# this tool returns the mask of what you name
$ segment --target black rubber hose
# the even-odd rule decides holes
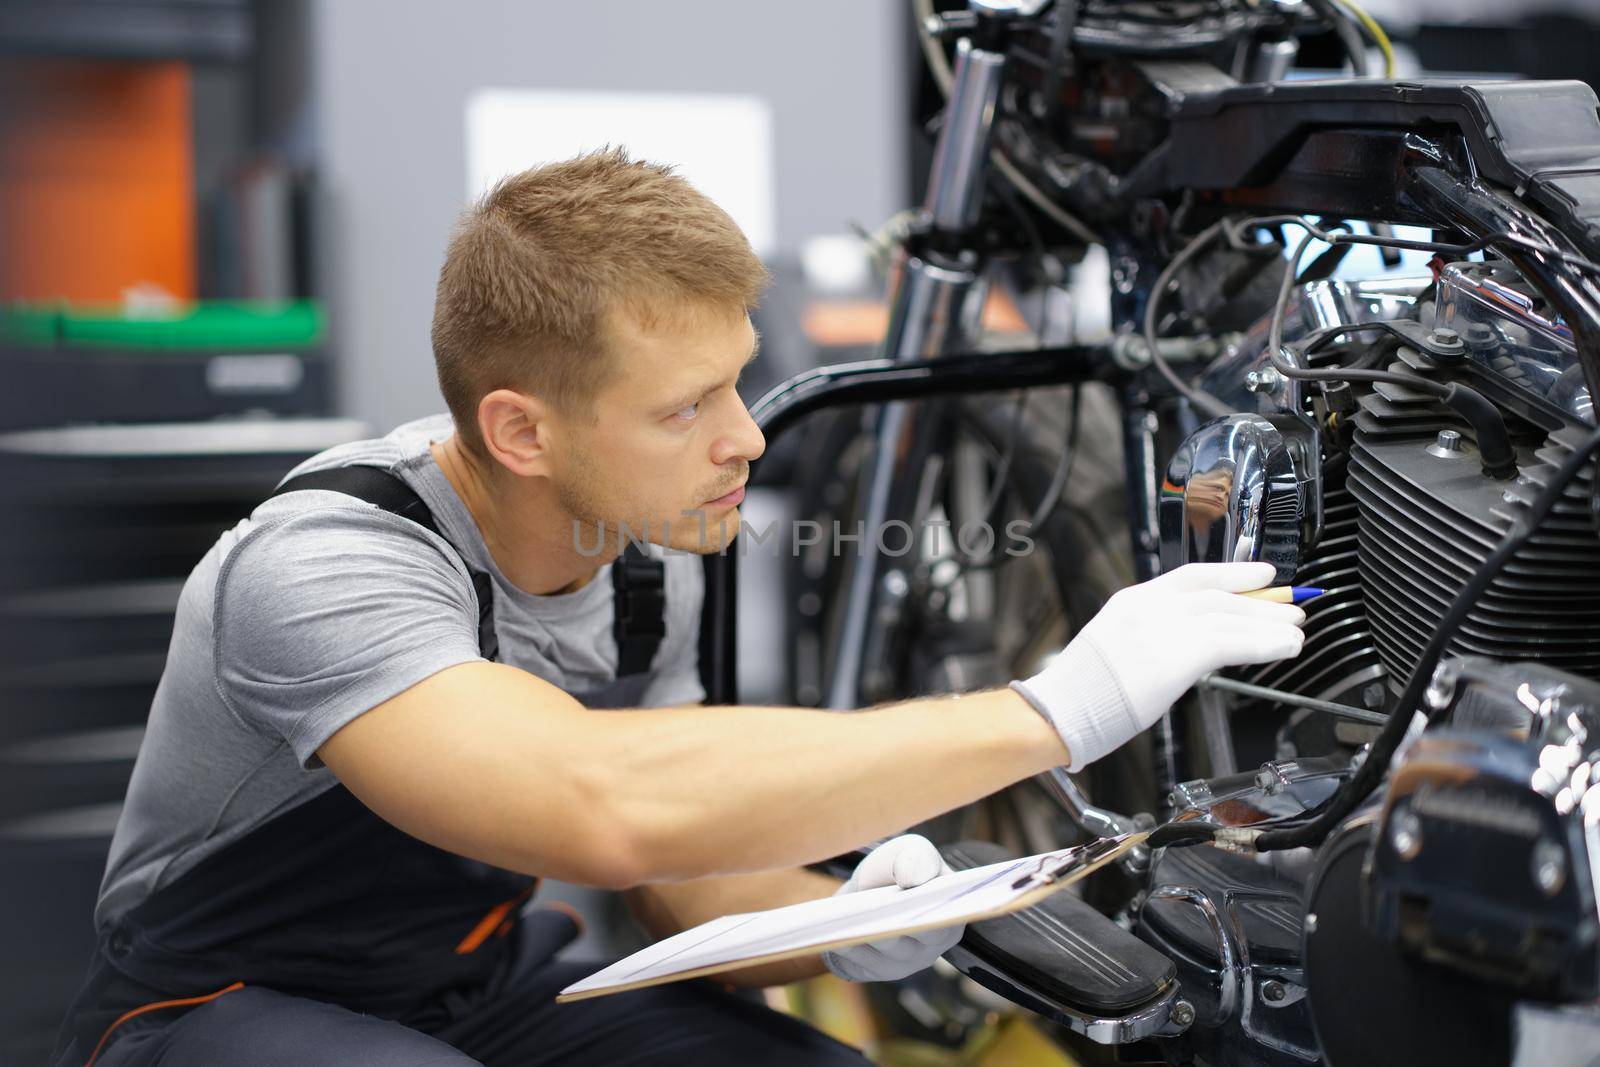
[[[1516,457],[1504,419],[1499,410],[1481,394],[1458,383],[1450,383],[1440,400],[1470,423],[1476,438],[1482,469],[1487,476],[1502,480],[1513,478],[1517,474]]]

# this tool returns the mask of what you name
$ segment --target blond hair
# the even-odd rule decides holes
[[[469,447],[480,447],[476,405],[487,392],[506,387],[538,395],[562,410],[582,412],[611,375],[613,357],[604,344],[607,314],[629,314],[648,324],[663,316],[704,309],[745,312],[754,307],[767,282],[767,272],[732,218],[667,166],[630,159],[623,148],[608,148],[506,177],[462,215],[449,243],[438,284],[431,337],[440,386],[461,437]]]

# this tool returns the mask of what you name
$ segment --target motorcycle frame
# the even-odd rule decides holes
[[[751,416],[770,443],[815,412],[849,406],[916,400],[948,395],[967,395],[1104,380],[1118,371],[1107,346],[1074,346],[1001,353],[966,353],[933,360],[898,362],[882,359],[822,366],[783,381],[750,407]],[[700,642],[702,679],[709,704],[737,704],[737,551],[730,548],[705,556],[705,595]]]
[[[1591,394],[1600,398],[1600,288],[1592,261],[1600,257],[1600,149],[1600,116],[1594,91],[1581,82],[1437,83],[1375,79],[1236,85],[1219,73],[1219,85],[1197,89],[1192,64],[1172,84],[1163,81],[1170,64],[1152,61],[1139,68],[1169,102],[1167,139],[1122,180],[1127,205],[1189,194],[1192,222],[1243,211],[1345,217],[1430,226],[1477,241],[1509,259],[1570,324]],[[811,412],[848,404],[879,404],[887,414],[902,402],[950,393],[980,393],[1092,380],[1111,381],[1120,389],[1130,536],[1139,580],[1157,570],[1158,406],[1172,395],[1152,372],[1118,367],[1099,347],[974,354],[972,305],[983,301],[985,264],[964,245],[979,221],[996,96],[1005,65],[1004,25],[987,24],[979,48],[969,36],[958,41],[956,77],[935,155],[923,229],[904,251],[885,348],[887,359],[817,368],[783,382],[752,407],[752,414],[770,440]],[[736,703],[736,553],[727,548],[706,558],[706,594],[701,633],[701,672],[710,704]],[[1110,248],[1113,258],[1135,268],[1132,282],[1113,293],[1114,321],[1124,328],[1139,320],[1156,272],[1153,240],[1122,240]],[[881,415],[864,498],[868,517],[889,514],[895,438],[903,426]],[[1156,736],[1158,797],[1189,773],[1170,715]],[[846,590],[846,620],[870,618],[877,590],[870,556],[864,579]],[[837,707],[857,690],[859,660],[846,659],[847,684],[830,685],[830,704]],[[1369,180],[1373,173],[1398,176],[1389,186]],[[845,626],[841,649],[861,638]]]

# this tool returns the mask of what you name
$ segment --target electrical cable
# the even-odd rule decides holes
[[[1311,242],[1320,238],[1308,231],[1288,258],[1290,266],[1281,278],[1269,322],[1268,340],[1265,354],[1273,368],[1286,377],[1314,381],[1338,381],[1400,384],[1446,400],[1449,387],[1415,376],[1390,371],[1364,370],[1341,367],[1313,368],[1296,366],[1283,358],[1281,351],[1283,344],[1282,334],[1289,292],[1293,287],[1298,264]]]
[[[1018,442],[1022,435],[1023,419],[1029,394],[1026,389],[1018,392],[1012,417],[1010,431],[993,483],[981,510],[985,524],[992,523],[993,516],[1006,489],[1006,481],[1015,458]]]
[[[1315,381],[1363,382],[1397,384],[1435,397],[1471,423],[1483,471],[1500,480],[1516,475],[1515,452],[1499,409],[1478,392],[1458,382],[1435,382],[1416,375],[1383,370],[1359,369],[1344,367],[1313,368],[1296,366],[1282,357],[1282,330],[1289,292],[1293,286],[1296,271],[1306,249],[1319,236],[1308,230],[1290,257],[1290,267],[1281,277],[1270,321],[1266,355],[1271,366],[1286,378]],[[1331,234],[1335,238],[1351,235]]]
[[[1009,476],[1023,429],[1024,416],[1029,395],[1029,390],[1018,390],[1005,442],[1001,448],[994,475],[979,509],[980,521],[986,528],[993,530],[993,518],[1007,489],[1006,481]],[[993,560],[987,561],[979,560],[965,551],[954,535],[952,558],[958,569],[945,581],[937,583],[940,588],[950,586],[969,570],[982,570],[993,566]],[[919,503],[913,529],[921,529],[926,523],[926,512]],[[948,462],[942,477],[948,479],[950,475]]]
[[[1170,285],[1177,271],[1198,255],[1216,236],[1223,232],[1226,220],[1219,220],[1204,229],[1171,259],[1160,273],[1146,300],[1143,330],[1146,351],[1151,363],[1162,377],[1181,395],[1197,408],[1213,418],[1232,414],[1235,409],[1211,394],[1183,380],[1160,353],[1157,332],[1157,313],[1162,296]]]
[[[1077,453],[1081,410],[1082,386],[1073,386],[1071,407],[1069,415],[1070,423],[1062,452],[1058,459],[1056,468],[1045,494],[1027,521],[1027,533],[1039,527],[1055,509],[1067,483]]]
[[[1328,20],[1334,33],[1338,38],[1350,61],[1354,77],[1365,77],[1368,73],[1366,50],[1361,38],[1360,24],[1330,0],[1309,0],[1311,7]]]
[[[1410,375],[1360,368],[1298,368],[1281,358],[1282,332],[1288,296],[1306,248],[1313,239],[1330,244],[1368,244],[1383,247],[1466,255],[1500,239],[1531,247],[1586,269],[1600,269],[1589,261],[1548,245],[1509,234],[1496,234],[1482,241],[1462,243],[1428,241],[1377,234],[1360,234],[1323,226],[1302,215],[1276,214],[1235,220],[1223,218],[1200,231],[1164,268],[1147,298],[1142,331],[1149,360],[1162,377],[1197,408],[1213,418],[1232,413],[1234,409],[1215,396],[1183,380],[1163,357],[1156,340],[1159,306],[1177,273],[1220,235],[1226,236],[1231,247],[1243,250],[1275,247],[1245,240],[1244,230],[1292,224],[1299,226],[1307,232],[1290,257],[1274,303],[1267,354],[1272,367],[1286,377],[1304,380],[1385,382],[1419,389],[1444,401],[1483,432],[1491,450],[1486,465],[1499,477],[1509,476],[1514,465],[1508,444],[1500,448],[1505,429],[1493,406],[1475,392],[1456,383],[1441,384]]]
[[[1034,204],[1045,215],[1064,229],[1087,244],[1105,244],[1104,240],[1079,219],[1062,209],[1047,197],[1045,193],[1027,179],[1015,165],[996,147],[991,153],[991,158],[997,168],[1017,190]]]
[[[1600,275],[1600,264],[1574,253],[1524,235],[1502,231],[1489,234],[1479,240],[1452,243],[1400,237],[1382,234],[1358,234],[1337,228],[1325,229],[1304,215],[1290,214],[1277,214],[1226,221],[1230,242],[1235,247],[1253,247],[1243,243],[1242,232],[1244,228],[1270,227],[1291,224],[1304,228],[1319,240],[1331,243],[1353,243],[1374,245],[1380,247],[1463,255],[1483,250],[1490,246],[1501,242],[1558,259],[1569,265]]]
[[[1030,392],[1024,389],[1018,393],[1007,434],[990,488],[980,510],[984,524],[992,530],[995,515],[1008,487],[1006,481],[1013,465],[1019,439],[1024,431],[1024,416]],[[1079,389],[1074,387],[1073,425],[1069,429],[1069,443],[1059,460],[1051,485],[1044,499],[1052,511],[1072,466],[1072,455],[1076,452],[1078,403]],[[947,588],[969,571],[987,570],[995,566],[997,559],[981,560],[968,554],[956,539],[952,558],[958,568],[947,580],[937,583],[940,588]],[[1040,507],[1030,520],[1029,532],[1040,520],[1041,514],[1049,514]],[[920,528],[925,523],[925,516],[919,514],[914,526]]]
[[[1382,53],[1385,65],[1384,78],[1395,78],[1395,55],[1391,41],[1378,22],[1353,0],[1334,0],[1334,2],[1346,9],[1360,24]]]
[[[1308,364],[1325,348],[1337,338],[1360,332],[1388,331],[1390,327],[1388,320],[1377,320],[1365,322],[1335,325],[1315,331],[1307,335],[1298,342],[1307,357]],[[1372,359],[1377,348],[1370,345],[1365,352],[1356,358],[1364,362],[1344,365],[1353,369],[1366,369],[1363,363]]]
[[[1028,519],[1025,534],[1031,534],[1053,513],[1070,478],[1078,448],[1082,390],[1082,386],[1074,386],[1065,443],[1045,493]],[[996,471],[994,481],[983,508],[984,521],[992,528],[994,515],[1006,487],[1005,480],[1013,463],[1017,439],[1023,428],[1024,403],[1028,393],[1019,394],[1006,444]],[[989,569],[995,562],[978,560],[968,555],[957,541],[954,557],[959,569],[939,585],[947,588],[968,571]],[[915,525],[919,527],[924,524],[924,517],[920,514]]]

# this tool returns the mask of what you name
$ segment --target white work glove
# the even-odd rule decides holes
[[[924,969],[959,941],[966,927],[960,925],[898,936],[822,953],[824,965],[836,976],[855,982],[895,980]],[[907,834],[892,839],[872,849],[834,895],[895,885],[903,889],[913,888],[951,870],[933,844],[921,835]]]
[[[1069,771],[1077,772],[1154,724],[1202,675],[1226,666],[1263,663],[1297,655],[1303,646],[1305,613],[1298,607],[1233,595],[1270,585],[1275,577],[1275,567],[1264,562],[1192,563],[1143,583],[1119,590],[1061,652],[1038,675],[1011,683],[1055,728],[1070,752]]]

